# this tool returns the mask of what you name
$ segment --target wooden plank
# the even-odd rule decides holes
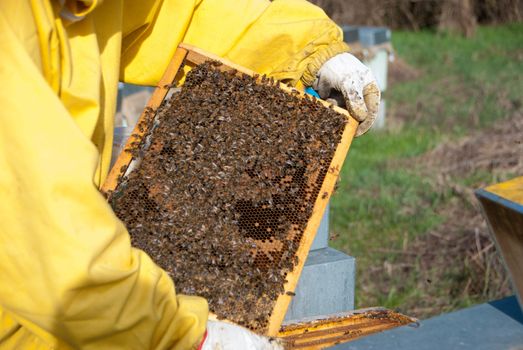
[[[222,63],[227,70],[236,70],[239,72],[252,76],[256,75],[256,72],[235,63],[226,59],[211,53],[205,51],[191,45],[182,43],[179,47],[184,49],[188,51],[187,59],[186,59],[188,63],[192,63],[192,65],[198,65],[210,60],[218,61]]]
[[[132,160],[132,155],[128,151],[132,149],[132,145],[140,139],[146,131],[144,124],[150,110],[155,110],[160,106],[168,92],[172,83],[173,82],[178,71],[183,63],[188,51],[183,48],[178,48],[175,52],[166,70],[153,93],[139,119],[123,150],[118,157],[102,187],[101,191],[106,194],[109,192],[114,190],[118,184],[118,179],[122,172],[122,170],[127,168]]]

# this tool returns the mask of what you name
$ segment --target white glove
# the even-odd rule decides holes
[[[330,98],[334,90],[342,93],[345,104],[352,116],[360,122],[355,136],[359,136],[369,130],[377,116],[380,99],[380,91],[374,76],[368,67],[351,54],[347,53],[343,53],[333,57],[323,64],[317,74],[316,79],[313,84],[313,88],[318,91],[320,96],[324,99]]]
[[[198,349],[205,350],[283,350],[284,348],[278,340],[271,338],[260,336],[242,327],[227,323],[216,321],[207,321],[207,331],[206,336]]]

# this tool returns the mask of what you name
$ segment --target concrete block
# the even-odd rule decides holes
[[[329,220],[330,204],[328,204],[322,219],[316,235],[311,247],[310,250],[315,250],[322,249],[328,247],[329,237]]]
[[[334,249],[328,247],[322,249],[310,251],[309,255],[304,267],[293,298],[286,315],[285,322],[289,323],[303,318],[353,310],[354,306],[355,276],[355,260],[354,258]]]

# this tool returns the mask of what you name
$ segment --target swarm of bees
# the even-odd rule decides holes
[[[232,72],[222,73],[215,63],[207,62],[196,67],[189,74],[180,92],[173,95],[147,122],[148,133],[132,152],[134,158],[140,158],[140,163],[131,173],[121,177],[117,189],[111,194],[110,202],[119,218],[125,223],[130,233],[133,245],[146,251],[156,263],[166,270],[174,280],[178,293],[199,295],[208,299],[211,310],[220,318],[224,318],[261,332],[265,331],[278,295],[285,293],[286,276],[297,263],[297,251],[316,199],[325,195],[320,188],[346,123],[345,116],[325,107],[313,98],[303,99],[283,91],[270,79],[253,77]]]

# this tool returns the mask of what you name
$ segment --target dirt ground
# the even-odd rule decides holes
[[[390,283],[409,279],[415,274],[420,295],[430,295],[431,297],[410,298],[401,308],[411,315],[423,318],[444,312],[482,300],[493,300],[512,294],[510,282],[501,258],[490,236],[486,223],[481,214],[478,202],[474,195],[474,190],[491,184],[492,179],[498,182],[523,174],[523,110],[517,102],[505,107],[510,113],[504,120],[462,139],[444,142],[431,151],[419,157],[405,161],[401,166],[418,167],[423,175],[445,199],[444,205],[438,207],[436,214],[444,218],[443,223],[406,245],[399,251],[394,251],[396,258],[392,261],[383,261],[383,266],[376,267],[391,278],[383,280],[378,287],[369,280],[370,288],[377,288],[386,292]],[[398,65],[392,65],[391,71],[392,81],[396,83],[415,78],[419,73],[400,60]],[[463,183],[463,179],[469,179],[467,183]]]
[[[435,181],[440,191],[450,191],[452,196],[451,202],[439,209],[438,214],[445,217],[445,222],[435,229],[412,243],[408,250],[418,252],[420,273],[424,282],[421,288],[433,290],[435,298],[425,302],[421,300],[417,306],[419,315],[431,314],[450,306],[463,296],[486,300],[496,299],[512,294],[510,282],[501,258],[489,234],[486,222],[483,218],[477,201],[472,190],[489,185],[480,180],[467,187],[455,179],[483,172],[491,173],[501,181],[523,173],[523,116],[520,111],[511,118],[475,135],[466,138],[455,144],[443,144],[419,159],[429,172],[439,171]],[[455,275],[453,281],[445,288],[449,294],[437,292],[442,286],[432,286],[432,281],[437,281],[449,274]],[[411,262],[416,257],[407,254],[404,259]]]

